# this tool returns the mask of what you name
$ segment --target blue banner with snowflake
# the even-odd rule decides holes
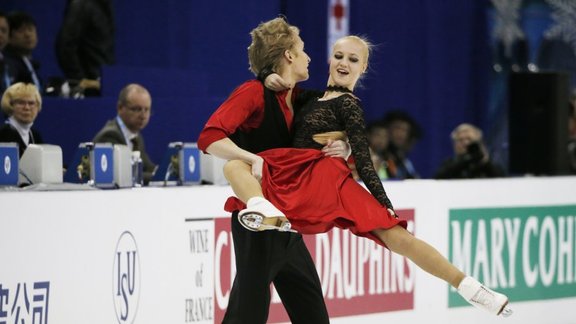
[[[576,1],[572,0],[491,0],[492,6],[488,16],[492,42],[493,64],[491,87],[487,112],[484,123],[489,126],[487,140],[494,160],[502,165],[508,165],[508,79],[511,72],[562,72],[570,75],[570,89],[576,89]]]

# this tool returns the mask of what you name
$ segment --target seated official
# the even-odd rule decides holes
[[[140,85],[136,84],[129,84],[121,90],[117,104],[117,115],[115,119],[109,120],[99,132],[94,136],[93,143],[107,143],[127,145],[133,151],[139,151],[142,159],[143,167],[143,176],[144,184],[148,184],[154,173],[156,166],[151,160],[146,151],[144,140],[141,132],[147,125],[150,119],[151,113],[151,96],[147,89]]]
[[[5,122],[0,128],[0,142],[16,142],[19,146],[19,153],[21,157],[29,144],[43,144],[42,138],[39,132],[32,127],[35,120],[41,110],[42,100],[39,92],[34,84],[18,82],[7,88],[2,97],[1,104],[2,112],[6,118]]]

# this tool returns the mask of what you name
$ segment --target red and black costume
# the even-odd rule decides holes
[[[349,94],[344,94],[336,98],[328,100],[315,99],[308,102],[295,118],[294,127],[293,148],[281,148],[269,150],[258,154],[265,159],[262,182],[262,187],[265,197],[286,214],[294,229],[301,233],[310,234],[325,232],[336,226],[349,229],[355,234],[369,238],[380,244],[385,245],[370,231],[380,228],[387,229],[399,224],[406,228],[406,222],[391,216],[387,209],[393,207],[374,168],[369,151],[362,108],[359,99]],[[313,140],[313,135],[331,131],[343,131],[347,134],[359,175],[370,192],[353,179],[344,159],[325,157],[321,151],[322,145]]]
[[[231,200],[228,206],[240,206],[234,210],[231,218],[235,252],[237,272],[231,291],[224,323],[266,323],[270,301],[270,283],[274,283],[292,323],[330,323],[322,293],[320,281],[313,262],[300,234],[273,231],[251,232],[242,227],[237,219],[238,211],[244,205],[238,200]],[[287,92],[275,93],[265,89],[259,81],[248,81],[237,88],[209,119],[198,140],[198,147],[204,152],[209,145],[218,140],[229,137],[240,147],[254,153],[289,145],[292,141],[291,130],[293,116],[285,101]],[[293,97],[300,92],[295,88]]]

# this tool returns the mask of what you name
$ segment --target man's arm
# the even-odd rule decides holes
[[[252,174],[258,179],[262,177],[263,160],[260,156],[240,148],[230,139],[227,137],[216,141],[212,143],[206,148],[206,152],[217,157],[228,160],[240,160],[245,162],[251,165],[252,170]]]
[[[253,157],[257,155],[240,148],[229,138],[227,137],[216,141],[212,143],[206,148],[206,152],[219,158],[227,160],[241,160],[250,163],[256,159]]]

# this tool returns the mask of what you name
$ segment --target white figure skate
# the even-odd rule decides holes
[[[483,285],[472,277],[465,277],[460,284],[458,288],[458,292],[464,299],[477,308],[487,311],[496,315],[501,315],[505,317],[511,316],[513,312],[509,305],[507,296],[492,290]]]
[[[267,230],[276,230],[282,232],[297,232],[291,229],[291,224],[284,214],[276,208],[268,201],[262,198],[257,199],[253,198],[248,203],[247,208],[239,212],[238,217],[240,224],[248,230],[256,232]]]

